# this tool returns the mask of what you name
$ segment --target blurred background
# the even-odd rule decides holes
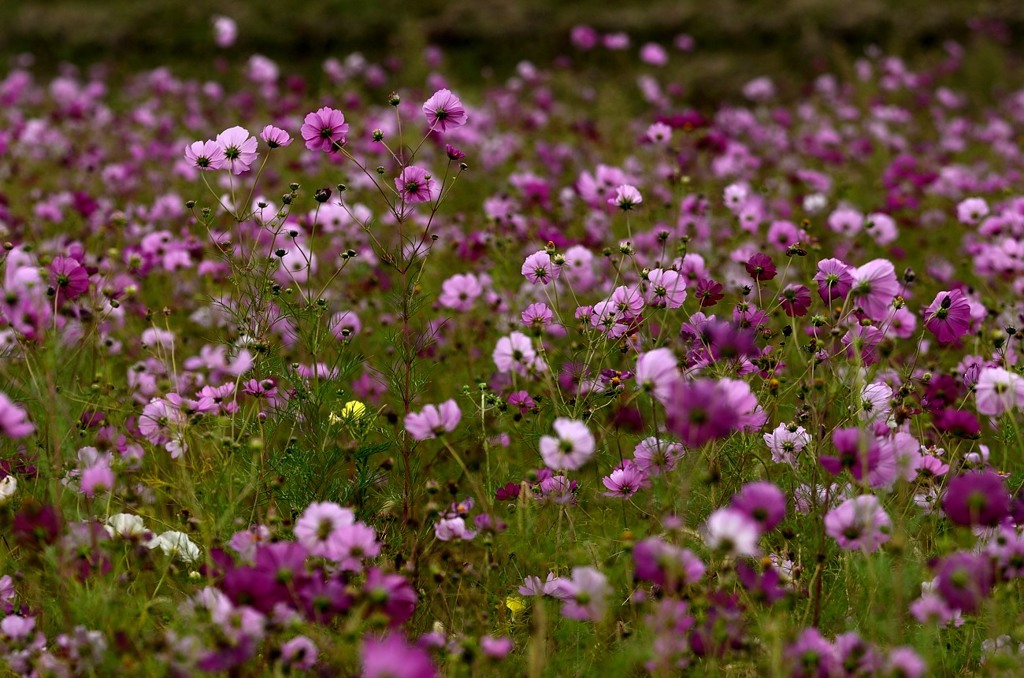
[[[358,50],[374,61],[421,59],[425,45],[439,45],[447,53],[446,73],[472,81],[483,73],[506,74],[524,57],[544,66],[559,55],[572,53],[569,37],[571,27],[586,23],[602,33],[623,31],[630,34],[633,59],[641,43],[655,40],[670,49],[679,33],[691,35],[695,44],[689,65],[701,72],[712,87],[723,78],[740,80],[765,73],[806,75],[852,61],[870,44],[901,57],[942,48],[945,41],[985,41],[1011,52],[1024,32],[1024,0],[575,0],[305,0],[301,2],[269,0],[0,0],[0,63],[7,64],[19,54],[33,54],[37,70],[48,70],[65,61],[81,65],[109,61],[135,69],[165,65],[190,74],[202,73],[218,55],[231,59],[259,52],[277,61],[286,72],[315,72],[328,56],[340,57]],[[238,40],[231,48],[219,50],[213,42],[211,18],[223,14],[238,22]]]

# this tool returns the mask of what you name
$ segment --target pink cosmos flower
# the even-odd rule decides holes
[[[285,147],[291,144],[293,140],[288,132],[272,125],[266,125],[260,134],[260,138],[271,148]]]
[[[867,316],[873,320],[880,321],[885,319],[892,303],[900,289],[894,266],[891,261],[884,259],[875,259],[853,270],[852,275],[854,283],[851,292],[856,303]]]
[[[330,543],[336,539],[343,527],[351,525],[355,522],[355,516],[352,511],[332,502],[319,503],[315,502],[310,504],[296,522],[294,532],[298,542],[308,550],[311,555],[326,557],[331,549]]]
[[[219,162],[215,169],[227,169],[237,176],[249,170],[258,156],[257,150],[258,142],[247,130],[239,126],[235,126],[225,130],[216,137],[216,143],[222,150],[225,158]]]
[[[539,443],[541,455],[547,467],[553,470],[575,470],[584,465],[594,455],[596,444],[593,435],[582,421],[559,417],[555,421],[553,426],[558,437],[548,436],[543,436]]]
[[[196,141],[187,146],[185,150],[185,159],[195,168],[206,171],[218,170],[226,159],[224,149],[213,140],[207,140],[205,141]]]
[[[996,416],[1000,415],[1007,411],[1024,405],[1024,380],[1019,375],[997,367],[986,367],[981,370],[975,389],[977,411],[981,414]]]
[[[987,202],[982,198],[973,197],[963,200],[957,206],[957,216],[959,221],[963,224],[972,225],[976,224],[989,214],[989,208]]]
[[[410,412],[405,419],[405,426],[407,431],[414,440],[420,441],[434,438],[446,432],[450,432],[456,428],[461,419],[461,412],[454,399],[450,399],[438,406],[428,405],[419,413]]]
[[[399,632],[394,632],[380,639],[369,636],[364,638],[360,652],[362,663],[362,678],[436,678],[437,672],[426,650],[407,643]]]
[[[563,616],[573,619],[582,620],[598,621],[604,617],[607,611],[607,600],[613,591],[604,574],[592,567],[577,567],[572,570],[572,576],[568,583],[570,596],[564,600],[561,611]]]
[[[924,311],[926,328],[935,335],[939,342],[944,344],[952,342],[968,333],[971,320],[971,305],[960,288],[947,292],[939,292],[933,301]]]
[[[448,89],[441,89],[433,94],[424,104],[422,109],[431,130],[445,132],[450,129],[459,127],[467,123],[467,115],[464,107],[459,98]]]
[[[521,332],[512,332],[509,336],[500,338],[497,343],[492,355],[493,360],[499,372],[506,373],[513,371],[521,375],[526,375],[529,370],[542,371],[545,367],[545,363],[537,355],[530,338]]]
[[[457,274],[442,282],[442,292],[438,300],[441,306],[455,310],[466,312],[472,310],[474,302],[483,292],[483,288],[477,276],[473,274]]]
[[[703,534],[705,543],[711,548],[721,550],[731,555],[756,558],[760,556],[759,540],[761,535],[761,525],[745,513],[735,508],[728,507],[718,509],[709,516],[704,526]]]
[[[810,443],[810,436],[803,427],[792,424],[782,423],[773,432],[764,434],[763,438],[770,449],[774,463],[786,463],[795,466],[797,455]]]
[[[522,275],[531,283],[536,284],[547,285],[559,276],[560,268],[554,265],[550,255],[545,250],[540,250],[528,256],[523,263],[521,270]]]
[[[229,47],[234,44],[237,37],[237,23],[232,19],[225,16],[216,16],[213,18],[214,38],[214,42],[218,47],[225,48]]]
[[[478,532],[467,529],[464,518],[459,516],[440,519],[435,525],[435,535],[438,540],[443,541],[448,541],[459,540],[468,541],[474,539]]]
[[[627,184],[617,186],[615,195],[607,200],[607,203],[624,211],[628,211],[633,209],[640,205],[643,201],[641,194],[635,186]]]
[[[613,470],[611,474],[603,478],[602,482],[608,491],[603,493],[605,497],[628,498],[636,494],[639,490],[650,486],[650,482],[641,468],[630,460],[625,460],[620,466]]]
[[[638,443],[634,449],[634,459],[637,466],[646,474],[650,476],[658,475],[670,471],[685,453],[685,449],[680,443],[670,443],[651,436]]]
[[[641,389],[651,392],[660,402],[665,403],[669,397],[673,383],[681,378],[678,361],[670,348],[661,347],[642,354],[638,357],[635,378],[638,385]]]
[[[670,309],[680,308],[683,304],[687,297],[686,286],[686,280],[677,272],[670,269],[658,269],[650,270],[647,277],[645,300],[648,305],[655,307],[662,307]]]
[[[405,203],[419,203],[432,201],[437,198],[439,190],[436,182],[426,170],[418,166],[410,166],[403,169],[401,173],[394,181],[399,194]]]
[[[338,110],[328,107],[323,107],[306,115],[300,131],[307,148],[312,151],[334,152],[344,146],[347,140],[346,135],[350,127],[345,121],[344,115]]]
[[[891,525],[890,517],[881,506],[877,497],[869,494],[855,497],[847,500],[827,513],[824,520],[826,533],[837,541],[841,548],[849,550],[864,550],[869,553],[877,550],[879,546],[890,539],[888,532]]]

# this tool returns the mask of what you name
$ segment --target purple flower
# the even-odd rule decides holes
[[[336,539],[343,527],[351,525],[355,522],[355,515],[350,509],[344,508],[332,502],[314,503],[310,504],[296,522],[294,532],[298,542],[308,549],[311,555],[318,556],[326,556],[331,549],[331,543]]]
[[[826,259],[818,263],[818,272],[813,278],[817,282],[819,295],[826,304],[830,304],[832,301],[844,299],[853,286],[854,280],[849,266],[838,259]]]
[[[986,367],[980,370],[975,389],[977,411],[981,414],[996,416],[1000,415],[1009,410],[1024,405],[1024,380],[1019,375],[998,367]]]
[[[307,671],[313,668],[317,662],[318,650],[313,641],[304,635],[299,635],[284,643],[280,649],[282,662],[285,668]]]
[[[1010,513],[1010,496],[1002,479],[995,472],[987,470],[977,470],[964,473],[955,477],[950,480],[942,501],[942,508],[949,519],[958,525],[971,526],[996,526]]]
[[[931,304],[924,310],[926,328],[937,338],[940,343],[950,343],[965,335],[969,330],[971,318],[971,305],[961,290],[956,289],[949,292],[939,292]]]
[[[539,446],[541,455],[547,467],[552,470],[575,470],[584,465],[594,454],[596,443],[593,435],[582,421],[559,417],[555,421],[553,426],[558,437],[545,435],[540,440]]]
[[[824,520],[826,533],[837,541],[841,548],[849,550],[863,550],[867,552],[873,552],[890,539],[889,530],[892,522],[875,495],[861,495],[847,500],[827,513]]]
[[[777,268],[774,264],[769,256],[763,253],[754,253],[744,265],[747,272],[756,282],[772,280],[777,275]]]
[[[418,166],[409,166],[404,168],[399,176],[395,178],[395,185],[401,198],[404,203],[420,203],[433,201],[438,197],[439,191],[437,183],[426,169]]]
[[[431,130],[445,132],[449,129],[456,128],[466,124],[467,120],[466,110],[459,98],[448,89],[441,89],[433,94],[423,105],[422,109]]]
[[[404,422],[407,431],[414,440],[420,441],[434,438],[444,433],[454,431],[461,419],[461,412],[454,399],[450,399],[438,406],[428,405],[419,413],[412,412],[407,415]]]
[[[686,445],[690,447],[698,447],[707,442],[727,436],[738,426],[740,417],[730,404],[725,389],[715,382],[705,378],[690,382],[679,380],[672,383],[666,406],[666,427]]]
[[[781,579],[778,571],[770,565],[766,566],[763,572],[759,572],[752,565],[745,561],[740,561],[736,567],[738,577],[742,585],[752,597],[769,605],[786,596],[786,590],[780,585]]]
[[[869,433],[857,428],[845,428],[836,430],[833,434],[833,443],[838,453],[838,457],[826,456],[820,457],[819,462],[827,470],[834,475],[839,475],[843,469],[848,469],[855,479],[860,480],[877,467],[881,453],[876,439]]]
[[[650,537],[635,544],[633,550],[634,574],[637,579],[653,583],[664,589],[674,591],[697,582],[702,578],[706,570],[704,564],[692,551],[671,544],[658,537]]]
[[[333,152],[345,145],[349,125],[345,122],[344,115],[338,110],[327,107],[322,107],[318,111],[307,114],[301,127],[300,132],[305,142],[307,149],[314,151]]]
[[[778,300],[784,312],[791,317],[802,317],[806,315],[811,305],[811,294],[809,289],[802,285],[791,284],[786,286],[780,294]]]
[[[971,613],[977,611],[985,597],[989,594],[993,581],[993,570],[988,556],[965,552],[957,552],[942,559],[937,568],[937,591],[949,607]]]
[[[836,674],[839,668],[835,650],[832,644],[827,641],[816,628],[812,627],[803,630],[795,642],[787,647],[784,653],[787,663],[790,676],[794,678],[828,678]]]
[[[402,624],[412,617],[417,601],[416,592],[405,578],[397,574],[387,574],[376,568],[370,568],[367,572],[366,582],[363,587],[363,591],[373,608],[383,612],[389,619],[392,627]]]
[[[477,536],[477,532],[467,529],[464,518],[460,516],[455,517],[448,517],[440,519],[434,526],[436,538],[441,541],[448,541],[459,540],[468,541],[473,539]]]
[[[761,525],[762,532],[767,532],[774,528],[784,518],[786,509],[786,496],[777,486],[769,482],[762,481],[745,484],[732,500],[732,507],[742,512]]]

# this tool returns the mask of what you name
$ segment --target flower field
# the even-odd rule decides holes
[[[5,670],[27,676],[317,675],[416,678],[435,676],[844,676],[1021,675],[1024,671],[1024,370],[1020,344],[1024,326],[1024,89],[982,93],[971,88],[971,48],[953,42],[920,63],[871,48],[843,68],[798,81],[765,73],[714,105],[699,103],[677,73],[700,45],[685,33],[664,44],[577,26],[553,63],[521,62],[510,76],[456,81],[442,49],[429,46],[412,66],[354,55],[327,58],[314,76],[264,56],[232,53],[237,24],[218,17],[210,40],[231,55],[201,79],[163,68],[128,73],[66,65],[54,76],[17,63],[0,72],[0,655]],[[616,59],[614,83],[599,65]]]

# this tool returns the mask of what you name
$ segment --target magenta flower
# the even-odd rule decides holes
[[[466,124],[467,120],[466,110],[459,98],[448,89],[441,89],[433,94],[423,105],[422,109],[431,130],[445,132],[449,129],[456,128]]]
[[[369,568],[363,590],[366,596],[376,609],[383,612],[389,619],[392,627],[396,626],[405,622],[413,615],[417,600],[417,594],[405,578],[397,574],[387,574],[376,568]]]
[[[438,406],[428,405],[419,413],[410,412],[405,419],[405,426],[407,431],[414,440],[420,441],[434,438],[446,432],[450,432],[456,428],[461,419],[461,412],[454,399],[450,399]]]
[[[770,449],[774,463],[786,463],[795,466],[797,456],[806,446],[810,441],[810,437],[804,428],[793,424],[780,424],[773,432],[764,434],[763,439]]]
[[[824,520],[826,533],[837,541],[841,548],[849,550],[863,550],[867,552],[873,552],[890,539],[889,530],[892,522],[876,496],[868,494],[849,499],[827,513]]]
[[[818,262],[818,272],[813,279],[817,282],[819,295],[826,304],[830,304],[832,301],[844,299],[853,286],[854,280],[849,266],[837,259],[828,259]]]
[[[964,473],[953,478],[949,482],[942,503],[943,510],[953,523],[966,526],[996,526],[1010,513],[1010,496],[1002,479],[996,472],[985,470],[977,470]]]
[[[303,635],[299,635],[281,645],[281,661],[287,673],[293,670],[307,671],[313,668],[317,663],[318,651],[314,641]]]
[[[806,315],[811,305],[811,294],[809,289],[802,285],[791,284],[786,286],[780,294],[778,300],[785,314],[791,317],[802,317]]]
[[[362,678],[436,678],[437,672],[426,650],[407,643],[399,632],[393,632],[380,639],[365,636],[360,651],[362,663]]]
[[[676,380],[671,385],[666,406],[666,427],[686,445],[690,447],[698,447],[709,441],[725,437],[738,427],[741,415],[730,404],[727,391],[716,382],[706,379],[701,379],[691,382]]]
[[[948,606],[952,609],[970,613],[977,611],[983,601],[988,595],[992,588],[994,572],[988,555],[963,552],[958,552],[941,559],[937,569],[937,591]]]
[[[293,140],[289,133],[282,129],[272,125],[266,125],[260,133],[260,137],[271,149],[290,145]]]
[[[834,457],[825,455],[819,458],[820,465],[834,475],[839,475],[843,469],[848,469],[855,479],[860,480],[877,468],[881,452],[877,441],[874,436],[867,432],[857,428],[843,428],[835,430],[831,439],[839,455]]]
[[[553,470],[575,470],[584,465],[593,455],[595,451],[596,443],[593,435],[582,421],[559,417],[555,421],[553,426],[558,437],[545,435],[540,440],[539,446],[541,455],[547,467]]]
[[[89,276],[87,270],[76,260],[70,257],[59,256],[54,258],[49,267],[50,273],[50,286],[54,288],[60,303],[66,300],[72,299],[88,291],[89,285]]]
[[[401,173],[395,180],[395,185],[402,200],[406,203],[419,203],[432,201],[438,197],[438,187],[436,182],[426,170],[418,166],[410,166],[404,168]]]
[[[258,156],[257,150],[258,142],[247,130],[239,126],[235,126],[224,131],[216,137],[216,143],[222,150],[225,158],[219,162],[215,169],[227,169],[237,176],[249,170]]]
[[[300,129],[300,133],[304,140],[307,148],[312,151],[334,152],[344,146],[347,140],[346,135],[350,127],[345,121],[344,115],[340,111],[327,107],[323,107],[316,111],[307,114]]]
[[[573,569],[571,578],[568,583],[569,597],[563,601],[561,612],[564,617],[579,620],[598,621],[604,617],[607,611],[607,598],[612,594],[612,589],[605,575],[593,567],[578,567]]]
[[[926,328],[942,343],[950,343],[963,336],[969,331],[971,316],[971,307],[962,290],[957,289],[947,292],[939,292],[931,304],[924,311]]]
[[[762,253],[754,253],[744,265],[746,272],[756,281],[768,281],[774,279],[777,273],[777,268],[769,256]]]
[[[648,581],[668,590],[676,590],[684,586],[694,584],[702,578],[706,570],[705,564],[691,551],[671,544],[658,537],[651,537],[635,543],[633,550],[633,559],[636,578],[642,581]]]
[[[835,648],[821,634],[816,628],[812,627],[803,630],[795,642],[786,648],[784,654],[787,663],[788,675],[798,678],[822,678],[835,675],[841,670],[838,661]]]
[[[187,146],[185,150],[185,159],[195,168],[205,171],[212,171],[220,168],[226,159],[224,149],[216,142],[212,140],[196,141]]]
[[[480,637],[480,647],[485,656],[494,660],[502,660],[510,653],[514,646],[513,639],[506,637],[494,637],[487,635]]]
[[[786,507],[786,495],[772,482],[761,481],[745,484],[733,498],[731,504],[732,508],[739,510],[761,525],[762,532],[766,532],[774,528],[785,517]]]

